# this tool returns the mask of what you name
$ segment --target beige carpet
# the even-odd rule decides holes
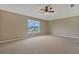
[[[79,40],[78,39],[66,38],[62,37],[48,36],[38,36],[40,37],[35,37],[27,39],[20,40],[15,42],[12,42],[0,45],[0,53],[33,53],[31,54],[35,53],[39,53],[37,54],[42,53],[50,53],[48,54],[53,53],[51,54],[58,53],[67,53],[65,54],[69,53],[67,54],[72,53],[79,53]]]

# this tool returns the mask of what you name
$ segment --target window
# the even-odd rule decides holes
[[[28,20],[28,32],[40,32],[40,21],[36,20]]]

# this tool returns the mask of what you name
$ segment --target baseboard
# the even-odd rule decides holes
[[[19,37],[6,40],[0,41],[0,44],[10,42],[19,40],[23,39],[20,35]]]
[[[62,35],[55,35],[53,36],[58,36],[62,37],[71,38],[79,39],[79,37],[68,36]]]

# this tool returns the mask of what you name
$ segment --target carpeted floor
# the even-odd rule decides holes
[[[45,54],[51,54],[49,53],[54,54],[68,54],[75,53],[79,53],[79,40],[78,39],[66,38],[62,37],[48,36],[38,36],[40,37],[35,37],[27,39],[25,39],[17,41],[4,44],[0,45],[0,51],[1,55],[2,53],[6,54],[5,53],[9,54],[7,53],[16,54],[22,54],[27,53],[38,54],[42,54],[40,53]]]

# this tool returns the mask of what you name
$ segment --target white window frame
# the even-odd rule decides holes
[[[28,33],[40,33],[40,21],[36,19],[35,20],[29,19],[28,19],[27,23]],[[37,31],[32,31],[34,32],[29,31],[29,30],[28,26],[29,28],[28,22],[29,24],[29,20],[33,21],[33,26],[35,23],[34,24],[35,21],[39,22],[39,26],[38,24],[39,28],[39,30]],[[34,29],[33,28],[33,30],[34,30]]]

